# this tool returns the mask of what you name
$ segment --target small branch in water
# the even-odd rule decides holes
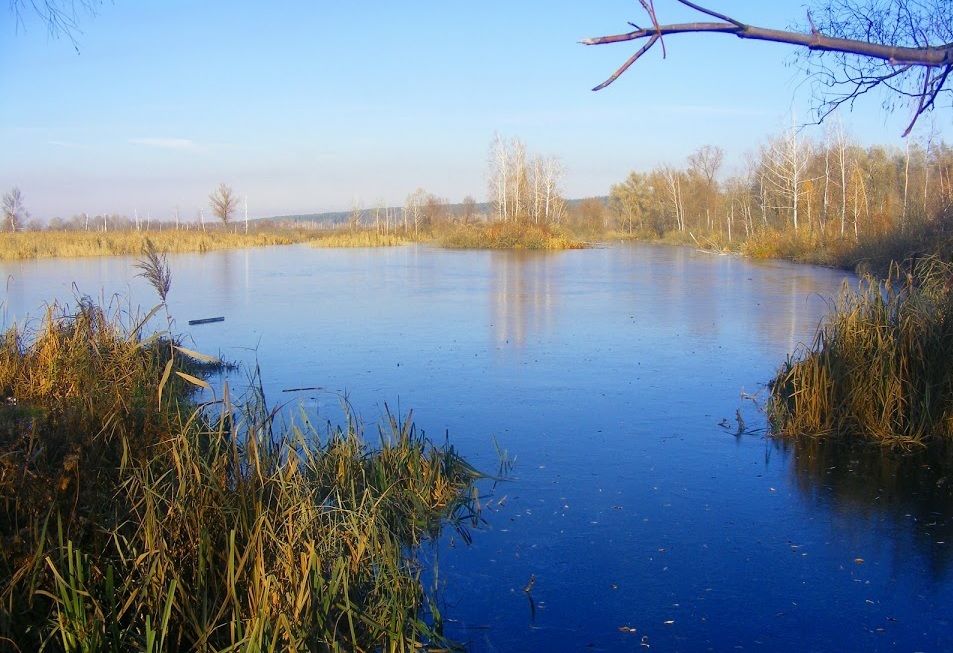
[[[531,590],[535,582],[535,575],[531,573],[531,577],[529,583],[525,586],[523,591],[528,594]]]
[[[217,317],[208,318],[189,320],[188,323],[190,325],[197,325],[209,323],[220,322],[224,321],[225,318],[222,316]]]

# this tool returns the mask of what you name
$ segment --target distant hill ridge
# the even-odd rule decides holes
[[[347,223],[351,219],[352,211],[337,211],[307,214],[295,214],[271,216],[260,218],[259,221],[280,222],[286,223],[303,222],[314,224],[323,224],[330,226]],[[463,214],[466,205],[462,203],[452,203],[443,205],[448,214],[452,216],[458,216]],[[566,200],[567,208],[573,209],[587,199],[594,199],[602,201],[607,204],[609,199],[608,195],[596,197]],[[487,202],[471,205],[471,210],[476,214],[488,215],[491,211],[491,205]],[[364,208],[361,223],[364,224],[373,224],[376,207]],[[392,212],[398,212],[403,208],[398,206],[392,206],[383,209]]]

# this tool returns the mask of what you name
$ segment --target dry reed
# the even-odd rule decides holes
[[[0,260],[7,260],[62,257],[82,257],[124,255],[138,255],[142,250],[146,240],[151,240],[159,250],[172,253],[197,252],[248,247],[292,244],[303,240],[303,236],[294,232],[257,232],[246,234],[211,229],[207,231],[192,230],[134,231],[100,232],[80,231],[63,232],[48,231],[5,233],[0,236]]]
[[[786,435],[867,440],[900,447],[914,447],[953,440],[953,305],[953,266],[931,256],[903,266],[894,265],[884,284],[867,277],[856,291],[846,285],[812,344],[784,363],[773,382],[769,413],[775,432]]]
[[[422,581],[421,541],[436,538],[448,522],[465,535],[477,516],[470,488],[479,475],[450,445],[435,446],[406,419],[390,415],[379,431],[379,444],[371,448],[354,417],[344,427],[318,433],[305,418],[281,428],[255,382],[242,401],[233,401],[225,382],[220,400],[197,406],[190,394],[206,370],[166,332],[144,338],[145,318],[107,311],[82,298],[75,310],[53,305],[36,332],[8,329],[0,343],[0,431],[0,647],[16,650],[86,651],[165,650],[222,651],[410,651],[429,644],[447,645],[440,632],[440,613]],[[144,260],[144,274],[162,272],[162,256]],[[154,280],[167,290],[166,276]]]
[[[384,247],[399,246],[414,242],[410,239],[397,233],[380,233],[375,229],[364,229],[359,231],[349,230],[341,230],[321,232],[312,235],[309,244],[314,247],[339,248]]]
[[[585,244],[575,239],[564,230],[555,225],[537,224],[521,220],[504,222],[455,224],[435,233],[434,237],[441,246],[456,249],[503,249],[526,250],[559,250],[584,248]]]

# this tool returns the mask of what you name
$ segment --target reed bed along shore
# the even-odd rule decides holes
[[[845,285],[840,297],[832,302],[829,314],[811,345],[784,362],[772,383],[768,410],[773,429],[780,435],[874,442],[904,448],[929,446],[946,448],[953,444],[953,280],[953,264],[929,256],[903,266],[894,264],[885,282],[868,277],[856,289]]]
[[[451,224],[413,234],[405,230],[381,234],[376,228],[353,229],[256,231],[248,234],[212,229],[207,231],[187,230],[93,232],[83,231],[28,231],[0,234],[0,260],[12,260],[61,257],[85,257],[140,254],[147,240],[164,253],[181,253],[301,243],[306,242],[313,247],[329,248],[390,247],[422,242],[455,249],[502,249],[553,250],[582,248],[586,245],[575,238],[566,230],[551,226],[512,221],[507,223]]]
[[[121,255],[137,255],[142,251],[146,241],[151,240],[159,250],[170,253],[199,252],[257,246],[285,245],[301,242],[306,239],[300,232],[284,231],[262,231],[245,234],[213,229],[207,231],[193,230],[132,231],[99,232],[95,231],[25,231],[0,234],[0,260],[12,260],[61,257],[87,257]]]
[[[501,249],[524,250],[550,250],[583,249],[586,245],[572,236],[569,232],[556,225],[538,224],[522,220],[512,220],[507,222],[467,223],[453,224],[434,231],[431,237],[439,246],[454,249]]]
[[[366,229],[356,230],[347,229],[343,230],[333,230],[318,232],[310,236],[308,243],[313,247],[340,248],[383,247],[401,246],[414,242],[411,238],[401,234],[392,232],[388,233],[381,233],[374,229]]]
[[[9,329],[0,342],[0,649],[18,651],[383,651],[405,651],[444,645],[438,601],[422,580],[428,549],[420,544],[436,538],[449,523],[466,539],[479,516],[474,483],[480,476],[448,443],[437,447],[416,429],[411,419],[388,414],[372,446],[355,417],[342,427],[319,430],[304,416],[283,427],[255,381],[242,399],[234,399],[225,382],[214,400],[198,405],[193,390],[203,386],[217,362],[181,346],[167,331],[148,335],[149,320],[161,319],[165,301],[146,317],[134,317],[81,299],[75,308],[53,305],[34,332]],[[154,254],[142,264],[162,297],[169,291],[170,276],[162,258]]]

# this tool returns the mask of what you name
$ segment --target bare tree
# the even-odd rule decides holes
[[[808,12],[808,31],[778,30],[754,26],[686,0],[674,0],[718,21],[660,25],[652,0],[639,0],[652,22],[652,27],[641,28],[622,34],[585,39],[582,44],[591,45],[645,40],[644,44],[604,82],[592,90],[600,90],[613,82],[654,45],[660,43],[665,56],[664,36],[688,33],[713,33],[798,46],[807,50],[806,64],[816,83],[818,120],[822,120],[840,105],[849,104],[874,89],[881,88],[888,91],[887,108],[892,109],[897,101],[912,101],[913,114],[904,136],[909,133],[920,116],[933,108],[939,95],[953,93],[948,84],[953,66],[953,4],[947,0],[828,0],[815,18]]]
[[[703,199],[707,222],[709,231],[712,227],[711,209],[713,200],[717,190],[717,175],[721,167],[725,152],[719,146],[704,145],[688,157],[689,169],[705,181],[705,191]]]
[[[841,237],[845,236],[846,229],[848,190],[848,177],[852,175],[855,164],[851,151],[851,145],[849,137],[846,133],[841,122],[836,120],[833,130],[829,134],[829,141],[828,150],[833,149],[835,160],[838,170],[840,181],[840,233]]]
[[[773,188],[778,204],[773,208],[789,211],[794,231],[799,229],[799,211],[801,207],[800,200],[804,192],[809,154],[809,144],[798,138],[798,130],[793,126],[782,135],[768,144],[762,151],[762,164],[766,170],[765,178]]]
[[[222,182],[219,186],[209,197],[210,202],[210,206],[214,215],[227,227],[231,219],[238,207],[239,199],[231,187]]]
[[[53,37],[63,36],[69,39],[75,49],[79,51],[76,35],[80,32],[79,25],[83,18],[95,16],[103,0],[10,0],[10,13],[13,17],[13,22],[17,31],[26,30],[26,25],[29,20],[36,19],[45,24],[49,35]]]
[[[530,161],[529,197],[530,202],[529,213],[535,223],[539,223],[543,213],[544,200],[543,183],[543,164],[541,156],[535,154]]]
[[[548,223],[559,224],[566,211],[566,205],[562,195],[562,182],[565,175],[565,169],[559,158],[555,156],[549,156],[542,160],[543,188],[543,220]]]
[[[407,228],[407,221],[409,217],[413,223],[414,233],[415,237],[419,235],[419,230],[425,215],[425,206],[427,202],[428,195],[425,190],[421,188],[417,188],[414,192],[408,195],[405,201],[404,211],[405,231]]]
[[[525,207],[525,201],[527,190],[526,149],[524,143],[519,138],[515,138],[511,141],[512,151],[512,165],[510,165],[511,175],[509,182],[512,188],[510,195],[512,197],[513,207],[512,214],[514,218],[520,218],[524,217]]]
[[[461,207],[462,217],[464,222],[469,222],[476,215],[477,201],[470,195],[468,195],[463,198]]]
[[[489,157],[489,166],[488,185],[491,203],[496,207],[497,220],[506,221],[508,217],[508,185],[510,157],[509,152],[509,147],[505,139],[497,132],[491,145]]]
[[[446,222],[448,211],[448,202],[444,199],[432,193],[427,193],[424,203],[424,225],[430,229]]]
[[[375,230],[379,234],[386,233],[387,227],[387,207],[384,199],[382,197],[377,200],[374,211]],[[381,221],[382,215],[384,218],[384,225]]]
[[[529,155],[523,142],[518,137],[508,141],[496,134],[490,148],[488,179],[488,201],[498,220],[530,219],[537,223],[543,222],[558,223],[565,213],[565,206],[560,196],[562,181],[565,171],[557,157],[549,156]]]
[[[648,211],[649,197],[649,192],[647,176],[633,171],[624,182],[611,186],[609,205],[613,212],[617,214],[620,223],[625,231],[631,234],[637,221],[639,229],[645,229],[645,217]]]
[[[734,220],[734,209],[736,208],[740,211],[744,227],[746,237],[751,236],[754,231],[753,214],[754,197],[752,191],[753,185],[751,171],[746,174],[737,175],[728,179],[725,185],[726,189],[729,214],[727,223],[729,228],[729,241],[731,237],[731,226]]]
[[[2,197],[3,226],[8,228],[14,232],[20,230],[29,215],[25,208],[22,193],[18,187],[13,187],[8,193],[4,193]]]
[[[359,229],[364,218],[365,210],[363,202],[359,196],[355,195],[352,204],[351,210],[348,217],[349,226],[352,231],[356,231]]]
[[[686,229],[681,191],[681,173],[669,164],[664,164],[658,171],[665,181],[669,196],[672,201],[676,229],[683,233]]]

